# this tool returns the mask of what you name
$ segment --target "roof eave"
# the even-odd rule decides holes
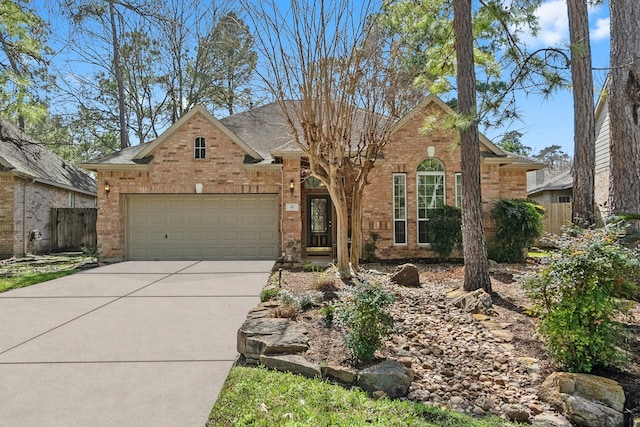
[[[78,165],[81,168],[93,171],[102,171],[106,170],[121,171],[147,171],[151,168],[149,164],[124,164],[102,163],[83,163]]]

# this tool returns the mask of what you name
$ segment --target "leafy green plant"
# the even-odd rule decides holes
[[[385,289],[382,285],[365,282],[358,284],[342,296],[342,300],[335,304],[335,317],[338,325],[346,329],[344,337],[345,343],[355,362],[364,362],[373,360],[375,351],[383,345],[384,341],[393,331],[395,323],[387,309],[395,300],[395,294]]]
[[[558,250],[545,259],[545,263],[539,271],[525,278],[524,286],[534,304],[530,312],[539,317],[538,331],[544,339],[547,348],[554,359],[573,372],[590,372],[594,366],[615,366],[624,361],[623,352],[620,347],[623,343],[624,331],[618,320],[628,312],[629,304],[621,298],[631,294],[637,286],[628,278],[637,278],[640,267],[637,250],[627,248],[621,244],[620,239],[624,234],[624,229],[618,222],[598,229],[586,229],[572,228],[559,237],[553,238],[553,244]]]
[[[335,308],[332,304],[327,304],[322,307],[317,311],[323,316],[326,323],[329,324],[333,321],[335,312]]]
[[[441,259],[446,259],[450,258],[454,248],[462,249],[462,228],[461,209],[447,205],[440,208],[432,210],[429,215],[429,223],[428,232],[432,251]]]
[[[279,291],[276,287],[266,287],[261,291],[260,296],[260,301],[263,302],[273,299],[278,295]]]
[[[319,272],[323,271],[323,267],[319,265],[315,264],[311,262],[305,262],[302,266],[302,270],[305,272]]]
[[[530,201],[522,199],[501,199],[492,205],[491,214],[496,226],[496,235],[489,248],[489,257],[499,262],[524,262],[527,247],[531,246],[542,233],[543,227],[544,208]]]
[[[379,234],[374,232],[370,232],[368,239],[363,246],[363,253],[362,257],[363,261],[368,262],[374,262],[377,258],[375,253],[377,248],[377,242],[381,236]]]

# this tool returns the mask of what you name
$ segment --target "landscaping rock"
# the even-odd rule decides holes
[[[306,334],[306,330],[299,324],[288,319],[272,318],[248,318],[238,331],[237,340],[237,348],[238,352],[244,355],[248,363],[259,363],[261,355],[278,354],[288,354],[304,352],[308,349],[308,338]]]
[[[452,304],[457,307],[468,313],[481,314],[492,314],[492,303],[491,296],[482,289],[478,289],[474,291],[464,293],[452,299]]]
[[[402,286],[413,287],[420,287],[420,283],[419,272],[418,268],[412,264],[403,264],[405,265],[398,266],[395,271],[390,278],[391,282],[395,283]]]
[[[571,423],[565,418],[559,415],[554,414],[546,412],[535,416],[531,420],[531,425],[534,427],[571,427]]]
[[[283,372],[289,372],[311,378],[321,377],[321,370],[319,366],[307,361],[305,358],[299,355],[288,354],[284,355],[262,355],[260,358],[260,363],[266,367]]]
[[[546,379],[541,386],[538,394],[540,399],[550,404],[566,416],[569,421],[577,425],[590,427],[623,426],[624,422],[623,414],[625,397],[622,387],[616,382],[609,379],[587,374],[579,374],[560,372],[555,372]]]
[[[364,369],[359,372],[357,378],[357,385],[364,390],[372,393],[379,390],[384,391],[389,397],[394,398],[405,396],[407,393],[412,380],[412,374],[410,370],[400,363],[393,361],[385,361],[381,363]]]
[[[512,421],[519,422],[524,422],[528,421],[530,417],[530,413],[524,406],[517,404],[506,404],[502,409],[506,415],[508,419]]]
[[[323,377],[345,384],[350,385],[355,383],[357,378],[357,372],[353,369],[345,367],[339,366],[327,366],[321,368]]]

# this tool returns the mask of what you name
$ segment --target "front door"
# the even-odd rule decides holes
[[[308,195],[307,200],[307,252],[319,254],[329,254],[333,252],[332,241],[332,208],[330,196],[326,195]]]

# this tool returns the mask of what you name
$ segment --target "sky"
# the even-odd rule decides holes
[[[522,120],[514,123],[507,129],[482,129],[483,133],[495,142],[499,142],[503,134],[509,130],[516,130],[522,133],[521,141],[524,145],[532,148],[532,155],[544,148],[553,145],[560,145],[563,151],[573,156],[573,101],[570,89],[562,89],[553,93],[546,99],[538,95],[517,94],[518,107]],[[520,34],[531,50],[549,46],[567,49],[569,43],[568,24],[566,0],[544,0],[536,12],[541,29],[535,37],[530,34]],[[592,54],[592,62],[594,69],[594,102],[605,81],[609,59],[609,11],[608,0],[601,5],[590,8],[590,31]],[[36,8],[40,12],[46,9],[47,0],[35,0]],[[61,49],[59,60],[65,53],[65,49]]]
[[[518,95],[518,105],[523,118],[522,122],[515,122],[510,128],[523,133],[521,141],[524,145],[532,148],[534,154],[551,145],[560,145],[564,152],[573,156],[573,102],[572,93],[568,88],[554,92],[547,100],[540,96],[527,95],[522,93]],[[569,43],[568,22],[566,0],[545,0],[536,12],[541,29],[536,38],[528,34],[523,36],[529,47],[533,49],[551,46],[567,47]],[[590,8],[590,33],[592,56],[592,65],[594,69],[594,103],[604,83],[609,62],[609,8],[607,0],[602,5]],[[499,142],[504,130],[487,130],[484,134],[495,142]]]

